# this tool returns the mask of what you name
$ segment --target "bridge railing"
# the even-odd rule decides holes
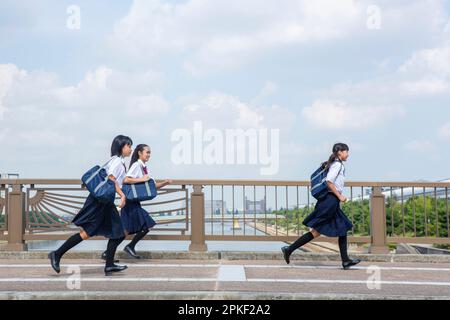
[[[172,185],[160,190],[158,198],[142,204],[157,222],[157,226],[151,230],[146,239],[159,240],[182,240],[191,242],[189,249],[193,251],[207,251],[206,241],[276,241],[291,242],[308,230],[302,223],[305,217],[313,211],[316,201],[310,196],[309,181],[239,180],[174,180]],[[448,204],[450,183],[406,182],[352,182],[347,182],[344,192],[349,201],[340,206],[353,224],[348,241],[368,246],[371,253],[388,253],[390,243],[450,244],[449,208]],[[79,229],[70,223],[74,215],[80,210],[88,193],[79,180],[10,179],[0,181],[0,240],[6,241],[2,250],[27,250],[27,241],[44,240],[64,240]],[[336,242],[335,238],[320,237],[314,241]],[[91,240],[99,240],[103,237],[95,237]]]

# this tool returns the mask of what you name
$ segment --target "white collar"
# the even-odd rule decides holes
[[[138,159],[139,164],[143,167],[146,167],[146,165],[142,160]]]
[[[119,157],[122,163],[125,163],[125,158],[122,156]]]

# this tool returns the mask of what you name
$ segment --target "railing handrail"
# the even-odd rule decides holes
[[[348,181],[345,186],[350,188],[350,201],[355,195],[352,188],[361,189],[362,200],[364,196],[364,188],[372,188],[372,192],[368,192],[366,198],[369,202],[370,217],[369,236],[361,235],[351,237],[352,241],[359,243],[370,243],[370,252],[389,253],[388,240],[396,243],[408,241],[425,241],[422,243],[450,243],[450,227],[448,190],[450,186],[450,182],[408,181]],[[306,188],[310,186],[310,182],[306,180],[286,180],[266,179],[262,180],[240,179],[172,179],[174,186],[182,186],[186,193],[191,189],[190,197],[186,194],[186,227],[184,231],[188,230],[189,219],[191,234],[174,235],[170,234],[156,236],[157,239],[168,240],[191,240],[190,250],[199,251],[207,250],[206,240],[226,240],[247,241],[271,239],[273,241],[293,241],[296,237],[289,234],[289,218],[285,235],[257,235],[255,230],[254,235],[245,235],[245,225],[243,235],[235,234],[233,225],[233,235],[226,235],[223,231],[224,226],[222,224],[222,235],[206,235],[205,230],[205,222],[207,218],[205,210],[206,200],[212,200],[215,186],[222,187],[222,200],[225,186],[232,187],[232,199],[234,213],[234,187],[242,187],[244,200],[246,193],[246,186],[255,187],[253,194],[256,195],[256,187],[263,187],[266,194],[266,186],[275,189],[275,207],[278,208],[276,189],[286,189],[286,208],[289,208],[288,201],[288,187],[297,187],[297,208],[299,208],[299,187]],[[49,239],[56,239],[62,236],[54,235],[39,235],[26,232],[27,214],[30,204],[29,200],[30,190],[83,190],[81,179],[24,179],[0,179],[0,188],[6,191],[6,199],[5,224],[7,233],[0,233],[0,239],[8,241],[7,250],[26,250],[26,241]],[[426,196],[427,192],[423,192],[425,237],[416,237],[416,202],[413,201],[414,237],[406,235],[404,192],[409,196],[409,188],[426,189],[434,189],[434,209],[426,211]],[[400,223],[403,227],[403,236],[387,237],[387,216],[386,207],[391,204],[385,201],[389,196],[387,192],[383,192],[383,187],[389,191],[398,188],[402,190],[401,194]],[[429,226],[437,229],[433,237],[428,235],[428,218],[432,216],[439,222],[438,199],[438,189],[445,189],[445,202],[446,226],[439,227],[438,223]],[[36,209],[39,214],[43,211],[48,211],[47,205],[53,201],[53,207],[67,213],[67,209],[60,207],[62,199],[51,200],[51,192],[47,192],[49,196],[46,201],[42,201],[42,207]],[[394,230],[394,211],[391,205],[390,215],[391,221],[390,227]],[[447,230],[447,237],[440,235],[439,230]],[[278,231],[278,214],[275,218],[275,227]],[[41,218],[47,221],[49,217],[43,212]],[[73,200],[66,207],[74,208]],[[364,213],[362,213],[362,223],[365,223]],[[256,214],[252,219],[256,226]],[[310,195],[306,192],[309,205]],[[224,211],[222,210],[222,221],[224,221]],[[244,226],[246,219],[244,208]],[[266,228],[267,230],[267,218],[265,214]],[[206,193],[209,199],[204,199]],[[297,234],[300,229],[297,224]]]
[[[310,186],[310,182],[305,180],[261,180],[239,179],[172,179],[173,185],[218,185],[231,186],[233,185],[242,186]],[[360,181],[354,180],[345,182],[346,187],[397,187],[440,188],[450,188],[450,182],[433,182],[389,181]],[[82,183],[80,179],[0,179],[0,185],[74,185],[81,185]],[[164,179],[157,179],[157,182],[161,182]]]

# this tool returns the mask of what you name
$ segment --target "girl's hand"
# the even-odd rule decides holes
[[[142,178],[142,182],[146,182],[150,180],[150,179],[149,175],[144,175]]]
[[[120,209],[124,207],[126,203],[126,198],[124,194],[122,197],[121,195],[121,202],[119,206]]]
[[[165,186],[166,185],[168,185],[172,184],[172,180],[168,179],[164,181]]]
[[[344,203],[347,202],[348,199],[343,195],[342,194],[339,196],[339,200]]]

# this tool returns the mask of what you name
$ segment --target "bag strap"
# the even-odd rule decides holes
[[[337,177],[336,175],[336,180],[337,178],[340,174],[343,168],[345,169],[344,165],[342,161],[340,160],[338,161],[341,163],[341,167],[339,171]],[[344,174],[345,172],[345,171],[344,169]]]
[[[341,167],[338,173],[338,177],[339,176],[342,170],[343,168],[344,170],[344,176],[345,174],[345,169],[344,165],[342,161],[340,161],[341,165]]]
[[[112,157],[105,163],[105,164],[100,167],[103,168],[107,165],[114,159],[117,157],[116,155]]]
[[[118,156],[113,156],[113,157],[96,171],[87,179],[86,184],[90,182],[102,169],[116,157]],[[109,176],[107,175],[104,181],[107,181],[109,178]]]

